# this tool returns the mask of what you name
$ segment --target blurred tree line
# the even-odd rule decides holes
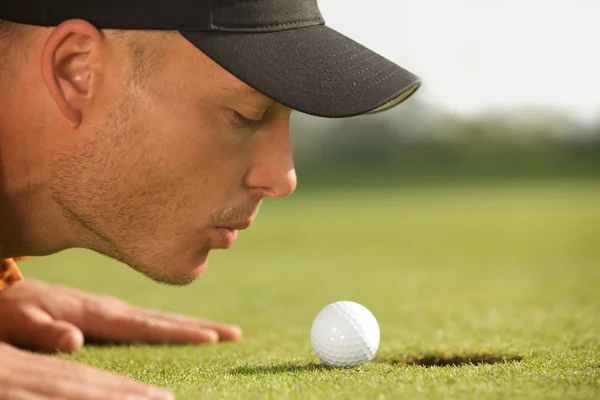
[[[504,180],[559,179],[596,179],[600,181],[600,121],[583,123],[555,110],[525,109],[467,117],[456,116],[412,100],[385,113],[337,120],[323,119],[295,114],[292,120],[292,135],[299,185],[311,187],[338,185],[385,185]]]

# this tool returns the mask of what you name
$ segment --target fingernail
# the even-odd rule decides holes
[[[147,400],[149,399],[145,396],[133,395],[127,395],[128,396],[124,397],[124,400]]]
[[[72,352],[79,352],[82,347],[84,342],[84,338],[81,332],[75,330],[71,330],[64,333],[59,339],[57,345],[57,349],[58,351],[67,353]]]
[[[213,331],[211,332],[210,332],[208,340],[209,343],[218,343],[220,340],[220,336],[218,332],[214,331]]]
[[[155,400],[174,400],[174,395],[170,392],[157,388],[151,387],[148,391],[148,395],[150,399]]]
[[[231,325],[233,326],[230,326],[231,332],[232,332],[233,340],[240,340],[242,337],[243,336],[241,327],[235,325]]]

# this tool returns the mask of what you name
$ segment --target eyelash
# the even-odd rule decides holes
[[[256,120],[250,119],[246,117],[240,113],[234,110],[232,110],[234,121],[237,127],[244,128],[256,129],[258,128],[262,125],[263,121],[261,120]]]

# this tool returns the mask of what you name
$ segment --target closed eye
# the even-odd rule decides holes
[[[259,120],[249,118],[238,112],[232,109],[233,118],[235,125],[241,128],[249,128],[256,129],[260,127],[263,123],[263,119],[257,119]]]

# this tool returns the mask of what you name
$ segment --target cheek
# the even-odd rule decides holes
[[[148,143],[144,146],[146,155],[155,167],[155,173],[159,174],[163,183],[172,185],[180,207],[193,208],[199,213],[208,213],[218,211],[229,204],[241,189],[243,178],[247,170],[251,155],[251,142],[242,140],[230,131],[227,123],[223,122],[218,110],[199,106],[183,96],[177,96],[171,93],[167,93],[148,101],[142,102],[140,113],[143,117],[143,128],[148,134]]]

